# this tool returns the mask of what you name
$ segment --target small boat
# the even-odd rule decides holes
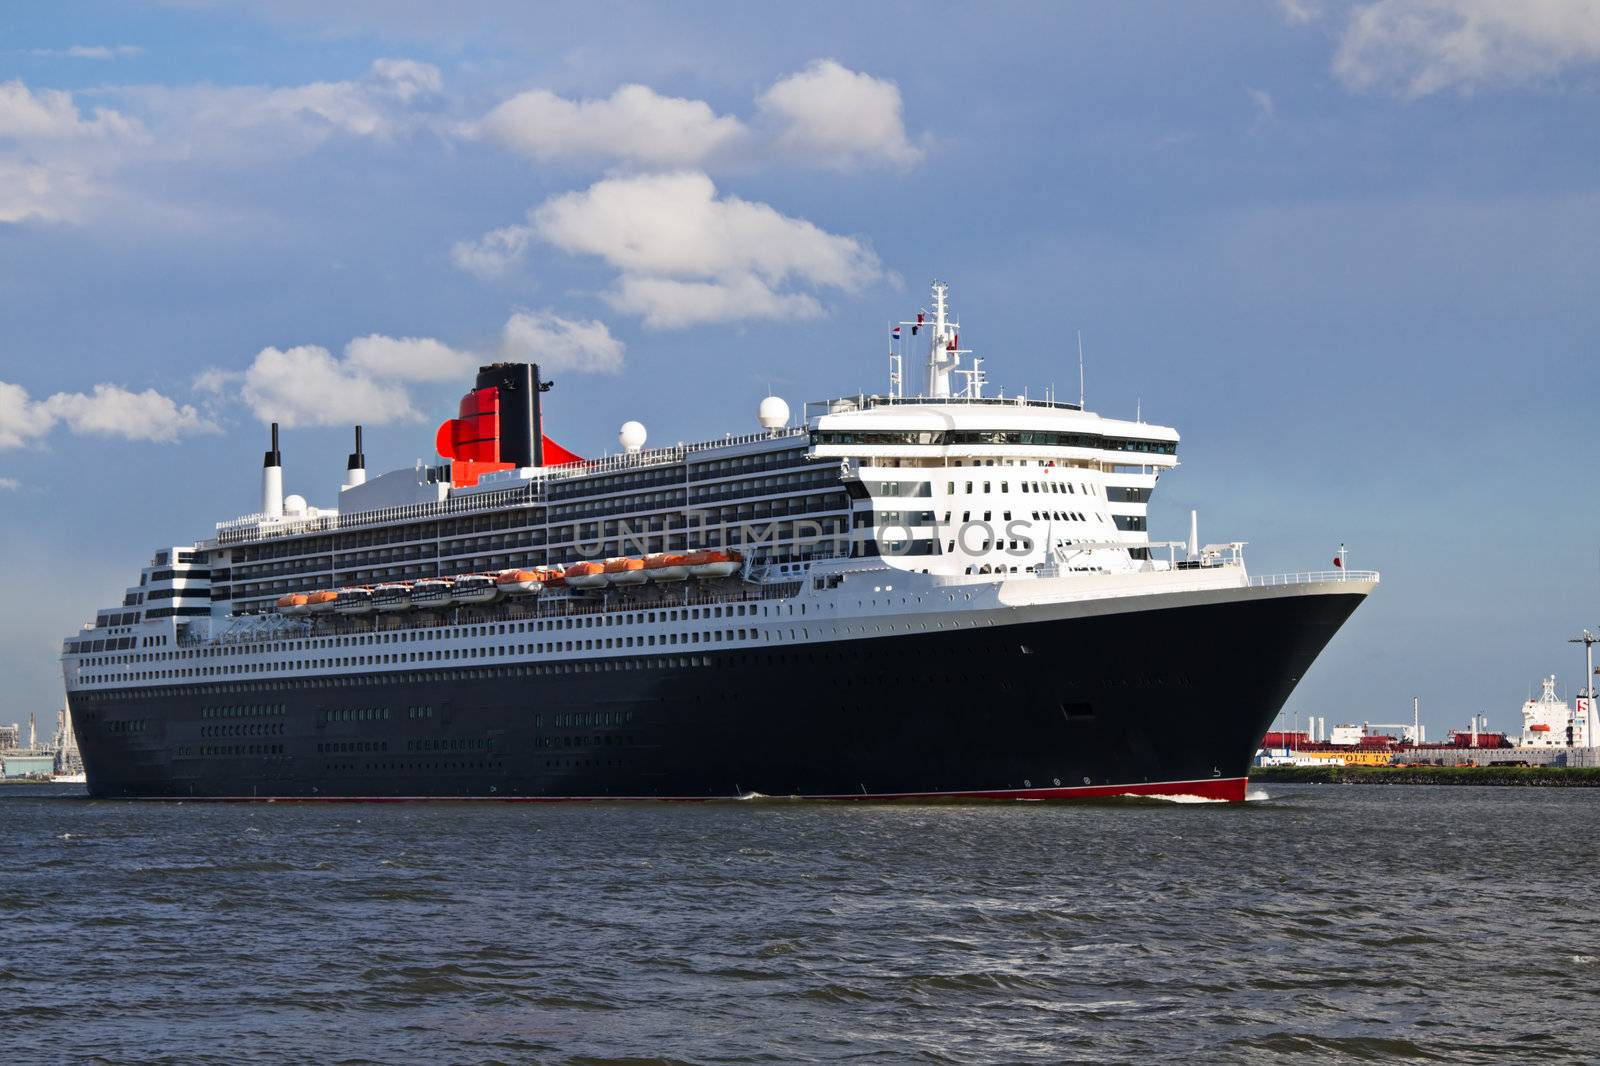
[[[318,590],[307,595],[307,612],[315,614],[327,613],[334,610],[337,602],[338,593],[332,590]]]
[[[692,553],[688,556],[689,570],[691,575],[697,578],[718,578],[732,576],[739,571],[742,562],[738,553],[709,550]]]
[[[465,605],[479,605],[493,602],[498,596],[500,591],[493,576],[473,574],[459,576],[455,579],[453,597],[455,603]]]
[[[522,569],[502,570],[496,579],[497,586],[502,593],[514,595],[527,595],[537,593],[542,590],[544,584],[541,571]]]
[[[643,558],[620,557],[607,560],[604,567],[604,575],[607,583],[620,586],[644,584],[648,579]]]
[[[339,590],[334,605],[334,610],[338,613],[346,615],[357,615],[369,613],[373,610],[372,589],[368,587],[350,587]]]
[[[378,612],[389,612],[411,609],[410,585],[405,583],[384,583],[375,587],[372,594],[372,605]]]
[[[309,595],[302,593],[294,593],[279,597],[276,603],[278,611],[281,615],[290,616],[303,615],[309,613]]]
[[[689,573],[689,567],[686,555],[660,553],[644,556],[645,570],[650,580],[658,582],[671,582],[687,580]]]
[[[414,609],[425,610],[438,609],[448,607],[453,601],[453,583],[445,578],[420,579],[412,584],[410,591],[410,604]]]
[[[597,562],[580,562],[567,567],[564,572],[565,585],[575,588],[588,588],[603,587],[607,582],[604,564]]]

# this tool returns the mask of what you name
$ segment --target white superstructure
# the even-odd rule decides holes
[[[860,395],[807,404],[802,426],[788,426],[788,407],[774,396],[762,402],[758,434],[646,450],[642,425],[625,426],[618,455],[560,465],[489,470],[464,484],[447,463],[367,476],[359,436],[334,511],[283,495],[285,471],[276,436],[264,462],[262,512],[218,525],[213,537],[159,549],[118,607],[106,609],[64,645],[64,670],[69,691],[261,677],[300,681],[331,673],[393,672],[439,662],[521,663],[557,670],[577,659],[625,659],[644,650],[755,647],[986,625],[1032,617],[1107,614],[1179,604],[1372,587],[1376,573],[1339,571],[1251,579],[1239,543],[1151,542],[1147,506],[1160,477],[1177,465],[1178,433],[1169,427],[1099,416],[1072,403],[986,396],[981,371],[959,369],[963,355],[944,284],[934,285],[932,318],[904,324],[927,339],[926,396]],[[661,581],[628,569],[616,580],[573,582],[528,578],[524,595],[445,598],[438,583],[526,567],[561,568],[695,551],[713,551],[740,564],[661,565]],[[362,589],[383,589],[385,610],[365,609]],[[279,611],[282,597],[313,596]]]

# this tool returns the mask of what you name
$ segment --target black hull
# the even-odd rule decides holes
[[[71,707],[92,795],[100,797],[227,798],[708,798],[744,795],[851,797],[974,795],[1054,797],[1147,790],[1241,799],[1247,767],[1263,735],[1306,670],[1364,596],[1354,592],[1272,596],[1127,613],[764,649],[724,650],[584,667],[558,674],[507,666],[344,679],[332,684],[234,682],[118,695],[75,692]]]

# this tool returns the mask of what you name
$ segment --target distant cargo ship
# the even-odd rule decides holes
[[[622,453],[584,461],[543,435],[540,370],[532,364],[487,365],[435,439],[440,461],[367,479],[359,428],[336,512],[285,494],[276,427],[263,465],[261,513],[220,524],[211,538],[160,548],[121,601],[64,642],[63,667],[91,792],[97,796],[257,798],[695,798],[736,796],[1077,798],[1132,793],[1243,799],[1251,752],[1307,668],[1380,579],[1372,572],[1331,571],[1252,578],[1237,544],[1150,541],[1147,504],[1161,474],[1177,464],[1178,432],[1165,426],[1105,418],[1070,402],[989,395],[936,283],[931,309],[902,324],[909,344],[927,343],[922,395],[906,395],[900,370],[907,345],[892,341],[889,391],[808,404],[799,426],[775,396],[759,404],[760,432],[646,451],[638,422],[621,428]]]
[[[1331,762],[1347,765],[1472,764],[1542,764],[1589,765],[1595,764],[1596,712],[1585,696],[1571,703],[1557,695],[1554,675],[1541,679],[1541,694],[1521,705],[1522,727],[1519,735],[1489,729],[1486,716],[1474,715],[1468,729],[1451,730],[1445,743],[1428,743],[1420,726],[1387,726],[1403,730],[1399,735],[1377,731],[1370,723],[1337,724],[1329,734],[1314,721],[1307,731],[1268,731],[1257,754],[1257,765],[1316,765]]]

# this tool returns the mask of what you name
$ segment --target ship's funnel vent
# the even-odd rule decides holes
[[[520,467],[543,467],[583,461],[580,457],[545,437],[542,432],[541,397],[554,383],[540,380],[537,364],[499,363],[480,368],[473,390],[462,397],[458,416],[441,424],[435,441],[439,456],[452,461],[451,480],[457,487],[476,484],[481,474]]]
[[[271,423],[271,446],[264,456],[262,479],[262,497],[261,514],[274,518],[282,518],[284,511],[282,462],[279,444],[279,427],[277,423]]]
[[[363,448],[363,431],[361,426],[357,425],[354,429],[354,451],[348,456],[347,467],[343,488],[351,488],[365,483],[366,477],[366,463]]]

